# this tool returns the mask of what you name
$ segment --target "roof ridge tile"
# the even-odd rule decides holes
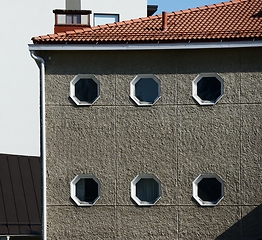
[[[225,5],[223,6],[231,5],[232,3],[232,1],[228,1],[226,2],[221,2]]]
[[[195,11],[199,11],[199,8],[190,8],[189,9],[191,12]]]
[[[116,24],[114,23],[105,24],[109,27],[116,26]]]
[[[134,23],[139,22],[141,22],[141,18],[137,18],[139,19],[131,19]]]
[[[65,33],[69,35],[74,34],[75,34],[75,30],[68,30],[70,31],[65,31]]]
[[[124,23],[122,22],[116,22],[115,24],[118,26],[124,25]]]
[[[49,37],[54,38],[58,36],[59,35],[55,33],[53,34],[48,34]],[[44,37],[45,37],[45,36],[44,35]]]
[[[123,21],[125,24],[129,24],[133,22],[130,20],[125,20]]]
[[[225,6],[223,2],[221,3],[213,4],[217,7],[221,7]]]
[[[207,5],[206,4],[207,8],[211,9],[216,8],[216,5],[214,4],[210,4],[212,5]]]
[[[205,6],[201,6],[197,7],[199,10],[203,10],[208,8],[207,7],[205,4]]]
[[[76,32],[74,33],[79,33],[83,32],[83,31],[82,27],[81,29],[77,29],[73,30]]]
[[[92,31],[91,27],[84,27],[86,28],[82,28],[83,32],[85,32]]]
[[[188,10],[179,10],[183,13],[190,13],[191,12],[190,9],[186,9]]]
[[[64,32],[59,32],[55,34],[59,35],[57,36],[62,36],[67,34]]]
[[[93,30],[101,29],[100,25],[98,25],[90,28]]]

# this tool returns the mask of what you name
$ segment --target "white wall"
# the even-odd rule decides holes
[[[39,73],[38,68],[34,61],[30,56],[27,44],[31,42],[31,36],[42,35],[53,32],[53,28],[54,18],[52,10],[56,8],[65,8],[64,0],[7,0],[9,1],[0,0],[0,19],[1,25],[0,50],[0,106],[0,153],[17,154],[30,155],[39,156],[39,92],[38,88],[39,84]]]
[[[39,71],[37,65],[30,56],[27,44],[31,42],[31,37],[53,33],[54,19],[53,9],[65,9],[65,0],[7,0],[0,0],[0,18],[1,26],[0,49],[0,127],[0,153],[30,155],[39,156],[40,152],[39,141]],[[99,0],[82,0],[82,9],[92,10],[93,13],[120,13],[120,21],[135,18],[146,16],[147,0]]]
[[[93,14],[96,13],[109,13],[120,14],[120,21],[133,19],[147,16],[147,0],[94,0],[82,0],[81,5],[81,9],[84,10],[92,10],[91,25],[93,25]]]

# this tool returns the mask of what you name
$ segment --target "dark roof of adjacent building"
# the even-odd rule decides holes
[[[0,154],[0,235],[41,235],[41,162],[40,157],[18,156],[14,155]]]
[[[175,12],[168,13],[166,18],[167,22],[166,27],[163,28],[164,17],[161,15],[153,16],[98,26],[85,28],[37,37],[31,38],[35,44],[64,44],[78,44],[82,43],[86,44],[103,43],[122,43],[126,42],[133,43],[173,42],[204,41],[250,40],[255,38],[260,40],[262,36],[262,0],[233,0],[232,1]]]

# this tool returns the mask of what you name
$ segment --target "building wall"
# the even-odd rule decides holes
[[[261,189],[262,165],[261,133],[262,127],[261,116],[262,110],[261,85],[262,71],[261,49],[244,49],[186,50],[152,51],[115,51],[67,52],[50,52],[42,54],[46,61],[47,177],[47,197],[48,239],[190,239],[256,239],[262,236],[262,193]],[[192,183],[200,173],[218,173],[225,182],[225,198],[215,207],[200,207],[192,198]],[[207,72],[217,72],[224,81],[225,94],[215,106],[200,106],[192,99],[192,82],[198,74]],[[154,173],[162,183],[162,197],[153,207],[139,207],[130,199],[130,183],[139,173]],[[129,97],[130,81],[138,74],[154,74],[161,82],[161,98],[153,107],[137,107]],[[80,74],[94,74],[101,84],[101,98],[91,107],[78,107],[69,99],[70,83],[75,75]],[[70,183],[77,174],[92,174],[98,178],[101,183],[101,197],[93,207],[77,207],[70,198]]]
[[[65,0],[30,0],[24,1],[10,0],[8,1],[1,1],[0,16],[0,20],[4,25],[4,31],[8,31],[8,37],[2,37],[0,41],[0,72],[1,76],[0,101],[0,107],[1,111],[0,120],[0,152],[2,153],[27,155],[32,156],[40,156],[39,131],[39,70],[37,66],[30,56],[28,49],[28,43],[31,43],[31,38],[35,36],[47,34],[54,32],[54,15],[52,11],[55,9],[65,9]],[[145,0],[121,1],[108,0],[104,1],[96,1],[82,0],[82,9],[89,9],[95,12],[105,12],[120,13],[121,20],[141,17],[146,15],[146,6],[147,4]],[[14,29],[14,31],[9,31],[9,29]],[[19,41],[16,37],[19,36]]]
[[[37,66],[30,56],[28,49],[28,43],[31,43],[32,36],[37,36],[41,34],[53,33],[54,17],[52,10],[58,8],[64,8],[65,0],[28,0],[24,1],[10,0],[8,1],[1,1],[0,14],[0,20],[3,25],[3,31],[8,33],[8,37],[1,37],[0,42],[0,70],[1,78],[0,82],[1,86],[0,91],[0,107],[1,111],[0,116],[0,153],[15,154],[33,156],[40,156],[39,131],[39,70]]]
[[[147,0],[127,0],[123,1],[111,0],[103,1],[91,0],[93,1],[87,0],[82,0],[81,3],[81,8],[84,10],[92,10],[91,21],[91,25],[93,26],[94,15],[95,13],[114,14],[119,14],[119,21],[134,19],[147,16]]]

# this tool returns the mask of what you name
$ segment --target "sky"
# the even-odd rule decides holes
[[[0,153],[37,156],[40,156],[40,151],[39,102],[39,71],[35,63],[30,56],[27,44],[32,42],[30,40],[32,36],[43,35],[53,32],[53,24],[54,18],[52,10],[64,8],[65,0],[38,0],[36,5],[34,0],[7,0],[9,1],[0,0],[0,22],[5,23],[7,18],[9,23],[2,26],[7,28],[4,37],[0,38],[0,85]],[[158,10],[156,14],[160,14],[164,11],[169,12],[182,10],[221,2],[221,0],[148,0],[148,5],[158,5]],[[23,13],[25,12],[20,10],[26,8],[30,15]],[[8,11],[5,9],[12,9],[12,14]],[[34,8],[34,12],[29,10]]]
[[[185,10],[189,8],[194,8],[200,6],[210,5],[216,3],[221,3],[223,0],[152,0],[148,0],[148,4],[151,5],[158,5],[158,10],[156,14],[158,14],[162,13],[162,11],[170,12],[174,11]],[[228,0],[224,0],[225,1],[227,1]]]

